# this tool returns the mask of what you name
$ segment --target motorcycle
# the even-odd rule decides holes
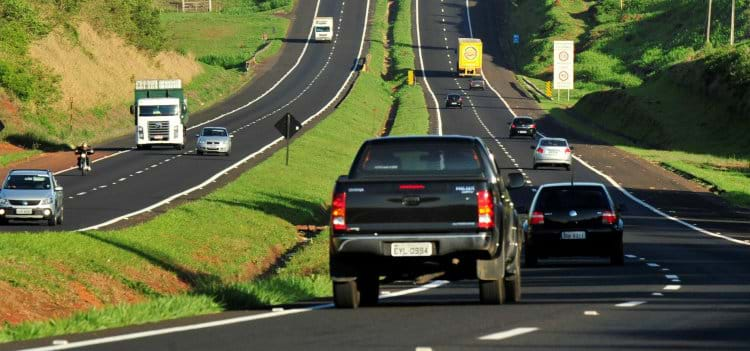
[[[78,167],[81,172],[81,175],[85,176],[87,172],[90,172],[91,170],[89,157],[89,153],[87,152],[82,152],[79,154],[78,161]]]

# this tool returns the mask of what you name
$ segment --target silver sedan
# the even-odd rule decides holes
[[[540,166],[561,166],[569,170],[572,162],[572,151],[573,147],[569,145],[566,139],[560,138],[541,138],[536,146],[531,145],[531,149],[534,150],[533,159],[533,168],[536,169]]]
[[[220,153],[228,156],[231,151],[232,141],[231,139],[233,136],[229,134],[226,128],[222,127],[204,127],[200,134],[195,135],[198,139],[197,142],[196,153],[201,156],[205,153]]]

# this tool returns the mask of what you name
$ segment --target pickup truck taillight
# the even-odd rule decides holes
[[[335,193],[333,199],[332,203],[331,218],[331,222],[334,230],[347,230],[345,215],[346,209],[346,192],[341,192],[339,193]]]
[[[530,220],[530,224],[535,225],[545,224],[544,223],[544,215],[542,212],[534,211],[531,215]]]
[[[478,221],[478,227],[481,229],[490,229],[494,227],[494,205],[491,192],[485,190],[477,192]]]
[[[605,224],[611,225],[615,224],[616,220],[617,220],[616,216],[613,212],[609,211],[603,211],[602,214],[602,223]]]

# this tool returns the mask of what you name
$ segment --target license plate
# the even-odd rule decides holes
[[[16,209],[16,214],[21,215],[28,215],[33,214],[33,210],[31,209]]]
[[[528,133],[524,130],[519,130],[518,133],[521,134],[525,134]]]
[[[164,136],[158,135],[157,136],[153,136],[153,139],[156,140],[160,140],[164,139]]]
[[[561,235],[561,239],[566,240],[581,240],[586,239],[586,232],[584,231],[568,231],[566,232],[562,232]]]
[[[432,255],[433,248],[432,243],[426,242],[422,243],[391,243],[391,256],[398,257],[430,256]]]

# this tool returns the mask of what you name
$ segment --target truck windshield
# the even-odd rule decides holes
[[[331,32],[331,28],[328,26],[318,26],[314,28],[317,33],[326,33]]]
[[[51,185],[50,178],[45,176],[31,175],[10,175],[7,179],[4,189],[31,190],[37,190],[50,189]]]
[[[445,176],[449,175],[458,176],[479,176],[483,174],[479,155],[474,144],[470,141],[462,140],[390,140],[386,142],[371,142],[362,150],[352,171],[351,176],[355,178],[387,176]]]
[[[178,114],[178,105],[156,105],[154,106],[139,106],[139,116],[173,116]]]

